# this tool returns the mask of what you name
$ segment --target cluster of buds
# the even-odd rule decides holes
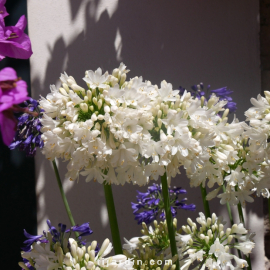
[[[249,254],[255,245],[251,240],[254,235],[252,234],[247,234],[248,232],[244,227],[242,223],[233,225],[232,228],[227,228],[225,231],[224,224],[221,218],[219,218],[213,213],[211,218],[207,218],[201,213],[197,221],[200,225],[199,229],[196,223],[189,218],[187,219],[188,225],[182,226],[182,230],[187,234],[183,235],[179,234],[176,238],[180,256],[181,254],[180,261],[181,269],[188,269],[192,266],[192,269],[224,269],[228,266],[232,269],[239,269],[248,266],[247,261],[236,256],[230,251],[235,248],[242,252],[246,255]],[[233,267],[232,260],[233,258],[237,265]]]
[[[141,233],[143,237],[135,237],[129,240],[125,239],[126,243],[123,246],[124,251],[123,252],[126,256],[134,262],[134,269],[160,269],[161,265],[163,270],[167,270],[170,266],[170,270],[174,270],[176,266],[175,263],[177,259],[177,256],[172,257],[170,250],[170,242],[168,234],[168,230],[166,221],[162,222],[157,222],[155,219],[154,224],[154,228],[151,226],[147,227],[147,226],[143,221]],[[173,225],[176,233],[180,233],[181,230],[177,231],[177,221],[176,217],[173,221]]]

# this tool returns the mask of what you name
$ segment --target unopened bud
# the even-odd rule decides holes
[[[65,89],[68,94],[70,90],[67,84],[65,83],[62,84],[62,85],[64,89]]]
[[[83,112],[87,113],[88,111],[88,105],[85,103],[80,103],[80,107]]]
[[[97,104],[97,98],[95,96],[93,99],[93,102],[96,106]]]
[[[204,106],[205,98],[204,96],[201,96],[201,107],[203,107]]]
[[[72,84],[71,87],[74,91],[78,91],[83,92],[85,93],[85,89],[83,89],[83,88],[76,84]]]
[[[222,119],[226,117],[227,117],[227,116],[229,113],[229,109],[227,108],[224,112],[222,116]]]
[[[101,126],[100,126],[99,122],[96,122],[95,127],[96,130],[100,130]]]
[[[92,92],[89,90],[87,90],[87,94],[88,100],[91,100],[92,98]]]
[[[93,113],[94,109],[93,105],[92,104],[90,107],[89,105],[89,108]]]
[[[102,106],[102,99],[99,99],[99,100],[97,104],[99,111]]]
[[[206,236],[204,240],[205,240],[206,244],[210,243],[209,242],[209,236]]]
[[[233,237],[234,236],[230,235],[228,237],[227,243],[228,241],[228,244],[232,241]]]
[[[59,88],[60,93],[65,96],[69,96],[64,88]]]
[[[117,78],[118,78],[119,74],[119,69],[117,68],[113,70],[112,75]]]
[[[126,79],[126,74],[125,73],[121,75],[120,80],[120,85],[121,87],[124,83]]]
[[[160,129],[162,125],[162,120],[160,118],[157,120],[158,126]]]

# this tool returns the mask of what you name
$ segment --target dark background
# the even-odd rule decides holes
[[[1,269],[19,269],[18,262],[21,261],[20,250],[25,239],[22,229],[26,229],[31,234],[36,234],[37,221],[36,220],[36,207],[35,184],[35,171],[34,158],[26,157],[24,153],[16,150],[10,151],[8,147],[3,144],[1,137],[0,142],[0,229],[0,235],[1,243],[0,247]],[[25,60],[9,58],[6,58],[0,62],[0,69],[7,67],[11,67],[15,69],[18,77],[20,77],[27,82],[29,95],[31,94],[30,83],[30,71],[29,60]],[[5,22],[6,26],[15,25],[20,17],[27,14],[27,0],[7,0],[6,6],[7,11],[10,15],[5,18]]]

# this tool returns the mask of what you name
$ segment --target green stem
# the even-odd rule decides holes
[[[243,223],[244,227],[245,227],[244,215],[243,214],[241,203],[239,202],[237,206],[238,206],[238,210],[240,222]],[[250,255],[248,255],[247,257],[246,255],[246,259],[247,261],[249,266],[248,267],[249,270],[252,270]]]
[[[73,226],[77,225],[76,224],[73,218],[68,202],[64,192],[62,184],[59,173],[55,160],[52,161],[52,162],[58,185],[62,198],[63,201],[71,224]],[[75,232],[75,233],[77,237],[79,236],[78,232]]]
[[[161,178],[162,187],[162,191],[164,203],[164,207],[167,225],[170,242],[172,257],[176,255],[178,255],[176,243],[175,238],[175,233],[174,229],[172,216],[170,204],[170,199],[168,187],[166,171],[163,176]],[[178,270],[179,268],[179,259],[177,259],[176,264],[176,269]]]
[[[233,218],[230,205],[228,202],[226,203],[228,214],[230,219],[231,225],[232,226],[235,224]],[[240,251],[240,250],[237,249],[239,258],[243,259],[242,258],[242,255]],[[226,190],[226,189],[224,185],[222,185],[223,191],[225,194]],[[238,242],[238,240],[239,239],[235,238],[235,242]]]
[[[243,223],[244,227],[245,225],[244,217],[241,204],[240,201],[237,206],[238,207],[238,211],[240,222]]]
[[[206,189],[206,188],[202,186],[202,184],[200,185],[201,189],[201,192],[203,201],[204,209],[206,217],[207,219],[208,217],[211,218],[211,216],[209,204],[207,200],[206,199],[207,194]]]
[[[111,232],[114,249],[116,255],[119,254],[123,254],[122,248],[120,235],[118,225],[117,219],[114,202],[112,190],[111,185],[104,182],[104,190],[106,201],[107,208],[109,219]]]
[[[231,210],[230,204],[227,202],[226,203],[227,209],[229,217],[231,224],[232,227],[234,224],[234,222]],[[223,191],[225,194],[226,190],[226,189],[224,185],[222,185]]]

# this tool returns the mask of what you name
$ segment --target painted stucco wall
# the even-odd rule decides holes
[[[46,96],[50,84],[59,84],[59,74],[64,71],[75,78],[79,85],[86,70],[100,68],[111,71],[123,61],[131,71],[128,76],[142,76],[156,84],[165,79],[177,89],[180,85],[187,88],[200,82],[211,85],[213,89],[227,85],[234,92],[233,96],[238,105],[237,115],[240,120],[244,120],[243,112],[250,106],[250,98],[257,95],[260,91],[259,28],[259,0],[217,1],[212,0],[170,1],[150,0],[146,1],[120,0],[28,0],[29,31],[34,53],[31,59],[31,74],[33,97]],[[89,221],[94,233],[91,238],[100,242],[107,237],[111,239],[102,185],[92,182],[86,184],[82,176],[79,183],[65,182],[64,186],[76,223]],[[68,221],[50,162],[39,153],[36,158],[38,217],[38,231],[42,231],[48,218],[55,224]],[[137,187],[131,185],[113,186],[121,236],[128,238],[139,235],[140,227],[134,220],[129,202],[135,201]],[[262,202],[258,197],[255,202],[247,207],[246,226],[256,233],[256,249],[252,256],[253,269],[264,269]],[[172,184],[187,188],[189,202],[197,203],[197,213],[192,213],[183,211],[179,212],[179,223],[185,223],[188,216],[195,218],[202,209],[200,189],[190,189],[184,170]],[[220,207],[218,199],[210,203],[211,210],[223,215],[228,219],[225,207]],[[66,163],[59,162],[62,177],[64,176]],[[143,186],[140,190],[146,190]]]

